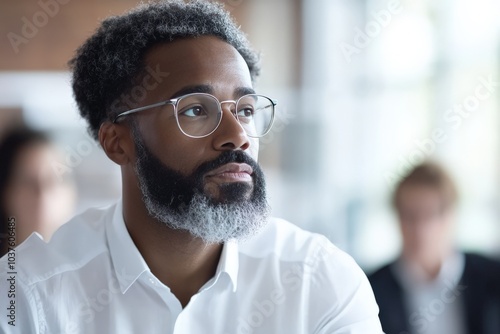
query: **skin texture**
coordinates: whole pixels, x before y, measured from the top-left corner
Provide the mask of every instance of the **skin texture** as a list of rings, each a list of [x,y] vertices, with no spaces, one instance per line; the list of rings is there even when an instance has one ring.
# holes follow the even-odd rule
[[[4,201],[6,211],[9,216],[16,217],[16,243],[19,244],[35,231],[41,234],[47,242],[57,229],[72,216],[76,194],[72,184],[59,179],[53,170],[52,163],[57,160],[61,160],[58,152],[48,144],[36,143],[25,147],[18,153],[15,159],[12,176],[6,189]]]
[[[401,232],[403,240],[403,256],[405,260],[421,269],[425,274],[424,280],[433,280],[438,274],[444,259],[449,256],[453,249],[452,241],[453,231],[453,211],[451,207],[446,207],[439,191],[429,186],[407,184],[401,190],[398,211]]]
[[[123,187],[124,219],[131,237],[155,276],[170,288],[180,301],[182,306],[186,306],[190,299],[215,273],[222,248],[220,244],[207,245],[201,240],[182,230],[173,230],[159,224],[149,215],[144,205],[134,169],[136,158],[131,126],[126,121],[115,124],[107,122],[101,126],[99,134],[100,142],[109,158],[121,166]],[[145,63],[152,68],[159,66],[162,72],[168,72],[169,76],[153,90],[149,91],[141,105],[151,104],[192,92],[186,88],[203,85],[210,87],[210,93],[220,100],[237,100],[242,90],[252,90],[252,84],[248,67],[239,53],[230,45],[212,36],[203,37],[184,39],[165,44],[156,45],[146,53]],[[199,139],[188,138],[178,129],[172,110],[155,108],[138,113],[134,116],[145,143],[155,155],[166,165],[185,175],[189,175],[201,164],[218,156],[225,150],[242,150],[257,160],[258,140],[248,137],[230,110],[231,104],[224,104],[223,109],[223,117],[219,128],[210,136]],[[206,177],[204,185],[205,192],[217,199],[218,189],[222,182],[227,182],[227,179]]]

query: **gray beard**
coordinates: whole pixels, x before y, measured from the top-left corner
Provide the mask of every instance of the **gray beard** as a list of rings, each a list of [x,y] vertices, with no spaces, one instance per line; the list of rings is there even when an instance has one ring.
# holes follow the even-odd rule
[[[142,190],[144,203],[150,215],[170,228],[189,231],[193,236],[200,238],[207,244],[219,243],[223,243],[232,239],[242,241],[246,240],[254,235],[266,225],[270,210],[268,205],[251,205],[247,203],[213,204],[205,195],[199,194],[195,194],[189,205],[185,206],[180,212],[176,212],[162,204],[154,201],[148,194],[148,190],[144,183],[141,176],[139,176],[141,190]]]
[[[267,222],[270,212],[270,208],[266,200],[264,176],[258,164],[248,157],[247,163],[252,164],[255,172],[253,193],[250,199],[235,197],[233,201],[217,201],[209,197],[203,190],[201,186],[188,183],[180,188],[175,189],[175,184],[182,184],[182,176],[165,165],[145,146],[140,133],[134,126],[134,133],[137,156],[135,169],[145,206],[150,216],[171,229],[186,230],[194,236],[200,238],[206,243],[223,243],[232,239],[243,241],[256,234]],[[175,199],[182,198],[186,201],[179,203],[174,203]],[[184,192],[185,189],[192,189],[193,193]]]

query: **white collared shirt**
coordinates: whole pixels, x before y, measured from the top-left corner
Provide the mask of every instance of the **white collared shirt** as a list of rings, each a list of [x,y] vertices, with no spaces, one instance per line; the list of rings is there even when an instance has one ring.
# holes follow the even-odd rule
[[[465,259],[462,253],[455,252],[443,262],[436,278],[430,281],[426,278],[427,274],[419,267],[406,262],[402,259],[398,260],[393,267],[395,275],[405,291],[405,297],[404,301],[408,310],[409,316],[409,322],[412,332],[423,334],[441,334],[445,333],[462,334],[466,332],[465,320],[465,312],[459,298],[458,298],[466,287],[459,284],[465,265]]]
[[[377,334],[382,332],[378,318],[378,309],[368,280],[352,258],[331,244],[325,237],[304,231],[283,220],[271,219],[267,227],[251,240],[241,244],[229,242],[224,245],[216,273],[191,299],[184,309],[171,290],[153,275],[129,235],[122,216],[122,202],[105,209],[92,209],[74,218],[55,233],[50,242],[46,243],[35,234],[15,250],[15,265],[9,269],[7,256],[0,259],[0,332],[8,334],[100,334],[163,333],[188,334],[308,333]],[[7,297],[13,276],[15,283],[15,298]],[[15,306],[13,327],[8,308],[13,300]]]

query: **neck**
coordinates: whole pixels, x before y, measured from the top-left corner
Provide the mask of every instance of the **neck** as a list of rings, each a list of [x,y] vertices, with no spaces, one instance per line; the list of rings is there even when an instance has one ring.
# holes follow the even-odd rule
[[[133,199],[124,192],[123,198],[124,208],[123,213],[126,226],[133,241],[152,272],[161,282],[168,286],[181,303],[184,308],[193,295],[197,293],[202,286],[215,275],[222,249],[222,244],[206,244],[199,238],[195,237],[185,230],[178,230],[172,229],[150,217],[140,197]]]
[[[406,254],[405,258],[411,263],[412,263],[422,270],[425,276],[426,277],[422,277],[427,281],[431,281],[435,280],[438,276],[440,272],[444,262],[450,254],[448,253],[442,253],[438,254],[419,254],[421,255],[409,254],[411,255]]]
[[[439,274],[440,271],[443,263],[443,259],[434,258],[436,259],[419,259],[418,265],[424,272],[429,281],[432,281],[436,279]]]

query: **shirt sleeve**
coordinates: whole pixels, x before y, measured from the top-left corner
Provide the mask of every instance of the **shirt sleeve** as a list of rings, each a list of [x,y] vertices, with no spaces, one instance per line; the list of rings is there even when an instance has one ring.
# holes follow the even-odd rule
[[[27,333],[34,334],[43,334],[39,329],[39,321],[37,311],[37,303],[35,298],[30,292],[29,286],[23,283],[18,273],[6,270],[7,265],[6,256],[0,262],[0,308],[1,312],[0,317],[0,333],[5,334],[23,334]]]
[[[308,258],[308,265],[311,269],[310,276],[310,292],[311,296],[310,315],[312,322],[312,333],[319,334],[378,334],[383,333],[378,315],[379,310],[371,287],[365,274],[352,258],[329,242],[325,237],[321,237]]]

